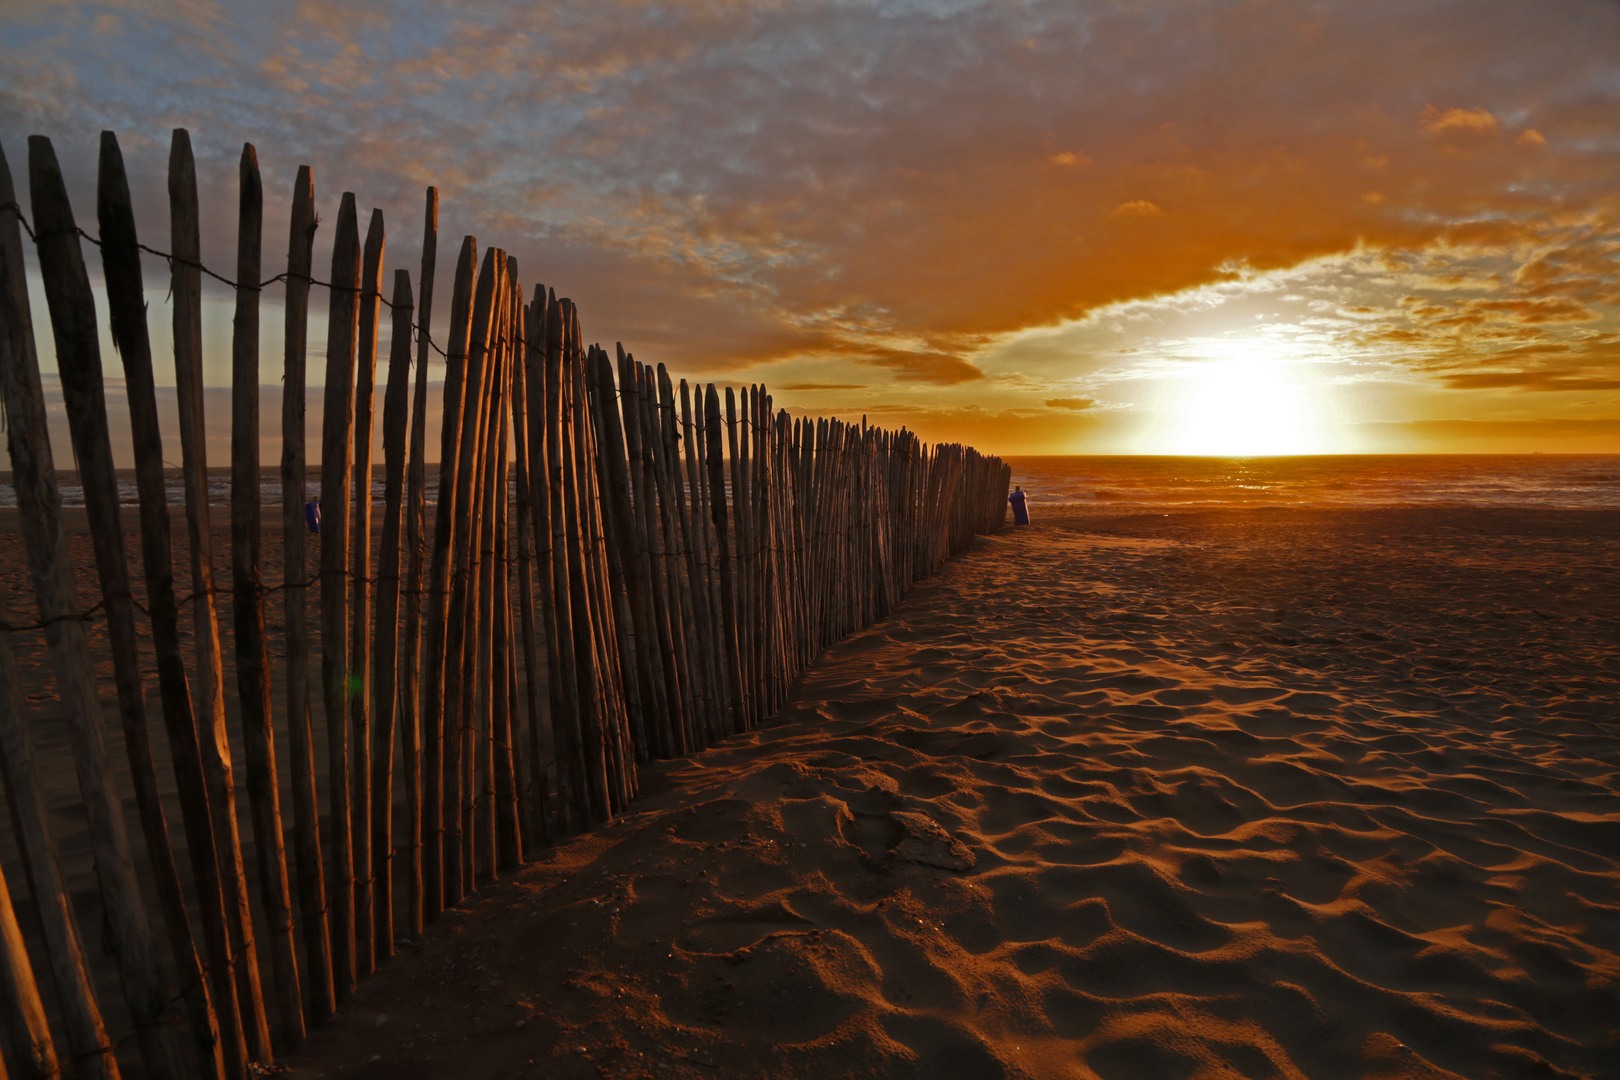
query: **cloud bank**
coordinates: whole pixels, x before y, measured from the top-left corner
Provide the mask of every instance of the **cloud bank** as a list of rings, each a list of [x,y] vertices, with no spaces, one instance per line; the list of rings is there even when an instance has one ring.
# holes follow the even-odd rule
[[[514,252],[526,274],[580,300],[588,331],[686,374],[789,385],[779,400],[860,411],[876,399],[946,415],[971,406],[1018,414],[1073,413],[1054,432],[1088,429],[1076,401],[1143,410],[1144,363],[1180,357],[1175,343],[1272,333],[1339,367],[1330,378],[1379,382],[1410,413],[1451,420],[1463,399],[1480,420],[1619,416],[1620,176],[1620,7],[1600,2],[1056,2],[728,2],[225,4],[188,0],[167,4],[77,3],[7,6],[0,74],[0,133],[16,167],[26,133],[51,133],[70,171],[89,183],[96,132],[120,132],[150,234],[163,236],[162,166],[170,127],[190,127],[204,173],[210,259],[229,266],[236,155],[243,140],[257,143],[272,194],[290,186],[297,163],[313,163],[323,208],[347,188],[390,215],[390,262],[413,267],[423,186],[440,186],[446,249],[465,231]],[[270,215],[265,249],[274,253],[286,218]]]

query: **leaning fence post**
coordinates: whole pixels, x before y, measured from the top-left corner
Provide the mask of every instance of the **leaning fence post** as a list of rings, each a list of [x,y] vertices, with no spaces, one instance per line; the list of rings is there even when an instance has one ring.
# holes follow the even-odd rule
[[[269,1061],[271,1053],[235,805],[235,782],[225,716],[223,667],[212,560],[212,541],[208,504],[205,406],[202,369],[201,293],[199,218],[195,170],[188,132],[174,130],[169,165],[171,228],[174,349],[186,510],[192,569],[194,649],[197,655],[199,715],[205,777],[208,783],[230,934],[248,1054],[251,1059]]]
[[[384,224],[381,210],[373,210],[362,255],[357,348],[358,384],[354,391],[353,516],[350,529],[350,597],[348,674],[350,761],[350,812],[352,821],[355,921],[353,931],[357,977],[370,974],[375,965],[371,852],[370,748],[371,676],[371,510],[373,426],[381,273],[384,248]]]
[[[291,209],[285,311],[281,478],[284,557],[284,636],[287,658],[286,683],[288,732],[295,825],[294,842],[312,1024],[324,1021],[335,1009],[330,930],[326,907],[324,862],[321,843],[310,710],[310,651],[305,593],[308,573],[305,534],[306,460],[306,395],[308,299],[311,281],[313,238],[317,223],[311,170],[305,165],[298,170]]]
[[[411,936],[423,932],[422,791],[421,760],[421,627],[424,549],[426,404],[431,342],[429,326],[436,259],[437,223],[437,189],[427,188],[421,276],[417,310],[417,367],[412,407],[406,531],[407,578],[405,591],[404,638],[400,652],[400,667],[406,674],[400,694],[403,780],[406,792],[407,842],[406,886],[408,919]]]
[[[0,762],[4,765],[10,802],[27,863],[66,1026],[70,1051],[85,1077],[116,1079],[121,1074],[86,969],[83,950],[34,769],[31,741],[21,711],[16,667],[9,635],[0,630]],[[0,392],[4,399],[8,446],[24,529],[46,545],[61,545],[60,523],[55,517],[54,464],[51,460],[18,224],[21,216],[4,150],[0,147]],[[51,554],[36,562],[30,550],[31,567],[47,568]]]
[[[463,240],[454,281],[442,408],[440,470],[431,563],[427,581],[422,664],[424,907],[426,918],[436,916],[445,906],[444,810],[445,806],[444,762],[448,698],[443,687],[448,666],[446,620],[456,513],[456,484],[467,353],[476,271],[476,241],[470,235]]]
[[[469,330],[458,448],[455,458],[453,533],[445,639],[445,675],[443,685],[443,880],[445,905],[455,905],[471,888],[464,845],[471,845],[471,836],[465,834],[464,789],[468,767],[465,725],[469,723],[467,657],[469,628],[476,644],[476,627],[470,627],[468,603],[476,586],[474,571],[479,555],[476,549],[481,511],[476,492],[480,455],[481,418],[486,408],[486,371],[489,359],[492,309],[497,304],[496,285],[505,260],[496,258],[497,248],[487,249],[478,277],[476,298]]]
[[[484,881],[494,879],[496,871],[493,755],[496,706],[497,687],[493,675],[494,623],[497,612],[495,562],[498,504],[495,497],[498,469],[495,446],[504,399],[501,389],[514,260],[496,253],[507,274],[502,274],[492,303],[489,352],[486,360],[485,401],[480,413],[475,487],[479,515],[473,544],[478,556],[469,576],[469,612],[476,611],[476,633],[467,640],[464,726],[465,794],[463,805],[464,860],[468,892]]]
[[[536,618],[536,584],[535,563],[537,558],[535,516],[542,513],[545,500],[543,479],[534,463],[544,461],[534,453],[529,424],[529,375],[537,354],[544,349],[545,287],[536,284],[534,301],[525,307],[521,350],[514,359],[513,418],[518,523],[519,571],[519,613],[523,648],[528,728],[528,760],[529,820],[535,828],[525,835],[537,836],[540,845],[550,845],[551,833],[548,811],[543,729],[549,718],[549,701],[541,697],[537,682],[542,673]]]
[[[535,323],[543,332],[543,339],[530,354],[528,419],[532,452],[542,464],[535,469],[536,483],[545,496],[534,502],[537,542],[544,554],[540,571],[541,610],[546,622],[548,688],[554,752],[557,763],[559,832],[566,833],[589,818],[582,805],[584,776],[580,748],[577,675],[574,664],[566,562],[562,452],[561,361],[562,346],[561,307],[552,291],[534,302],[544,307],[544,317],[536,316]]]
[[[495,702],[491,717],[493,778],[491,784],[495,821],[495,869],[510,871],[522,863],[520,792],[517,782],[518,743],[515,737],[515,663],[511,595],[512,585],[508,494],[511,466],[507,451],[512,427],[512,407],[515,402],[515,372],[520,361],[523,334],[523,299],[515,259],[508,258],[508,294],[504,322],[506,341],[503,351],[496,447],[495,505],[497,519],[492,557],[496,583],[490,690]]]
[[[376,594],[376,647],[374,652],[371,840],[375,948],[378,959],[393,955],[393,868],[392,835],[393,799],[392,767],[395,719],[401,697],[398,691],[398,622],[400,591],[400,537],[413,305],[409,273],[403,268],[396,270],[392,309],[391,347],[383,408],[383,441],[385,465],[385,509],[377,570],[378,588]]]
[[[262,903],[271,931],[270,948],[284,1044],[295,1047],[304,1036],[303,1010],[293,931],[290,890],[281,817],[260,564],[261,541],[259,423],[259,309],[262,227],[262,189],[255,148],[246,144],[241,159],[240,219],[235,320],[233,326],[231,523],[237,675]]]

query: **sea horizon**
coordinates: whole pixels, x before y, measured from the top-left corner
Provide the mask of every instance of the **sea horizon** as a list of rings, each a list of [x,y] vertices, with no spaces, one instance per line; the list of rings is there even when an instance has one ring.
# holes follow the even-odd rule
[[[1620,454],[1524,454],[1344,454],[1253,457],[1142,455],[1017,455],[1004,458],[1012,468],[1012,482],[1025,488],[1032,507],[1172,507],[1180,509],[1238,507],[1353,508],[1418,507],[1493,507],[1567,509],[1620,509]]]
[[[1570,509],[1620,509],[1620,454],[1533,452],[1529,453],[1352,453],[1246,456],[1124,454],[1002,455],[1012,470],[1011,483],[1025,488],[1032,508],[1174,507],[1179,509],[1276,506],[1307,508],[1488,506]],[[209,467],[209,506],[229,506],[231,468],[227,465]],[[261,506],[281,506],[279,463],[260,467]],[[84,499],[74,470],[57,472],[63,507],[81,507]],[[169,507],[184,507],[182,470],[172,466],[164,469]],[[118,469],[120,504],[126,507],[138,506],[134,469]],[[17,506],[9,472],[0,472],[0,509]],[[373,506],[384,505],[384,465],[373,465]],[[427,462],[426,497],[430,504],[437,500],[438,462]],[[306,499],[320,496],[320,465],[307,466]]]

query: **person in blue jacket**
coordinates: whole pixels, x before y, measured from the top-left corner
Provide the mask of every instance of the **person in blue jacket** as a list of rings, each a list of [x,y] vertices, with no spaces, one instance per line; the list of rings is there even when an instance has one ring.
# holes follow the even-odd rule
[[[1031,523],[1027,505],[1027,497],[1019,485],[1009,496],[1009,501],[1012,505],[1014,524],[1020,526],[1027,526]]]

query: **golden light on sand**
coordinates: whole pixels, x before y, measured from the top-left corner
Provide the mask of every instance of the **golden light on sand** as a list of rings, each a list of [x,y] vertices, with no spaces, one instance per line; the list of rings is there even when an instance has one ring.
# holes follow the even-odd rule
[[[1306,376],[1301,366],[1280,353],[1277,343],[1262,341],[1220,342],[1205,350],[1210,357],[1185,366],[1163,382],[1160,398],[1161,421],[1141,449],[1151,453],[1203,456],[1270,456],[1330,453],[1340,449],[1322,387]]]

